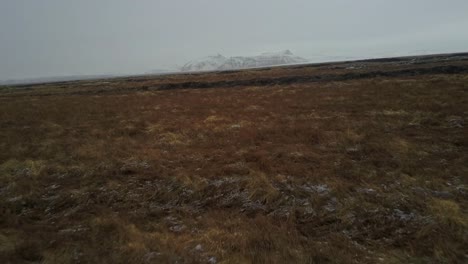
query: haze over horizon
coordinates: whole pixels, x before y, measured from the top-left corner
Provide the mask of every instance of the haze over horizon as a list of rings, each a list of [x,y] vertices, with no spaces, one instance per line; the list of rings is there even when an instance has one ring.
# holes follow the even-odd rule
[[[313,61],[318,61],[333,57],[363,57],[413,55],[424,53],[439,53],[468,51],[468,34],[464,34],[468,25],[468,1],[462,0],[441,1],[431,0],[402,1],[366,0],[348,1],[344,0],[312,1],[299,0],[283,1],[249,0],[227,1],[206,0],[198,1],[154,1],[144,0],[136,2],[120,0],[93,1],[89,0],[77,1],[49,0],[38,1],[28,0],[1,0],[0,8],[0,80],[22,79],[57,76],[143,73],[158,69],[174,69],[193,59],[219,53],[228,56],[246,56],[289,49],[297,55]]]

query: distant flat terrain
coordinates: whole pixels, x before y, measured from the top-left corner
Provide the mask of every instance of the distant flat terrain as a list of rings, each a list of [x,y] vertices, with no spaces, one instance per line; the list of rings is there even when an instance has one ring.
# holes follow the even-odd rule
[[[389,263],[466,263],[468,255],[468,53],[300,65],[246,70],[117,78],[7,86],[0,86],[0,263]]]

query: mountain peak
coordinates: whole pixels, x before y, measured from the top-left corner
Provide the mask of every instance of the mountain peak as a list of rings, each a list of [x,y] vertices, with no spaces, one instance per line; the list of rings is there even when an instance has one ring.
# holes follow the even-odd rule
[[[262,55],[245,57],[241,56],[231,57],[227,58],[220,54],[189,62],[180,69],[183,71],[206,71],[229,70],[251,68],[265,67],[283,65],[303,63],[307,62],[306,60],[300,57],[294,56],[290,49],[273,53],[262,53]]]

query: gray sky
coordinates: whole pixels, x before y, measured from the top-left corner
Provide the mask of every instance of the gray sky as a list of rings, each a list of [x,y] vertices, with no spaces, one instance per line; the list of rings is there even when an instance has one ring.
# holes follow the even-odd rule
[[[174,68],[192,59],[219,53],[227,56],[246,55],[290,49],[297,55],[314,60],[326,60],[333,56],[364,57],[405,55],[426,52],[445,52],[468,51],[468,0],[238,0],[234,1],[214,0],[42,0],[0,0],[0,80],[68,75],[144,73],[155,69]]]

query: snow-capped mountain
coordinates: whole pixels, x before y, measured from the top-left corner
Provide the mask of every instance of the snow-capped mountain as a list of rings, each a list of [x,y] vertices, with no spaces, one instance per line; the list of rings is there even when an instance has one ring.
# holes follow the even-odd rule
[[[276,53],[266,53],[256,56],[247,57],[239,56],[227,58],[219,54],[215,56],[211,56],[189,62],[182,67],[180,71],[206,71],[229,70],[250,68],[274,66],[283,65],[303,63],[308,61],[304,59],[294,55],[291,51],[288,50]]]

